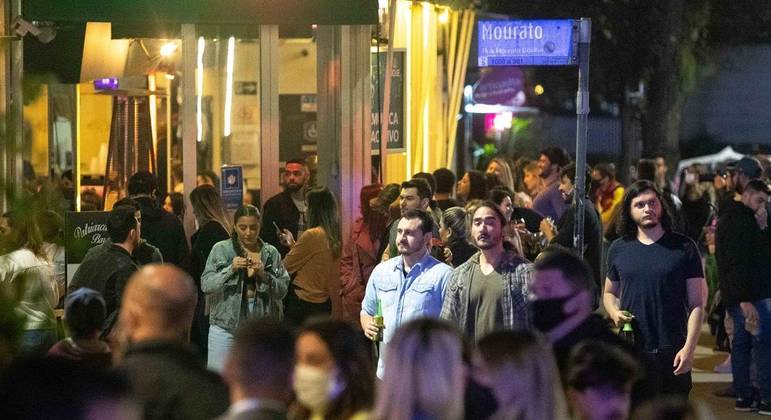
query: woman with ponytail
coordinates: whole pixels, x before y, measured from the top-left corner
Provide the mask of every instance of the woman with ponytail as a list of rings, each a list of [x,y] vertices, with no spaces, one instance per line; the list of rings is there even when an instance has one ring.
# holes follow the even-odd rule
[[[277,248],[260,240],[261,216],[259,210],[251,205],[243,205],[236,212],[234,218],[234,227],[231,238],[215,244],[208,258],[202,277],[201,287],[208,300],[210,315],[210,327],[208,341],[208,367],[221,373],[226,356],[232,346],[233,334],[244,319],[266,317],[280,320],[283,315],[282,301],[286,294],[289,283],[289,275],[283,265]]]

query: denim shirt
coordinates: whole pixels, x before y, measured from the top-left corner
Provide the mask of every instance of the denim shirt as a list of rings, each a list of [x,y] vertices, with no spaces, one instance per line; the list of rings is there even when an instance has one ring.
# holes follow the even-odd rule
[[[377,265],[370,276],[362,306],[362,312],[370,316],[374,316],[377,309],[377,301],[380,300],[385,327],[383,333],[384,337],[380,347],[380,356],[378,362],[377,374],[378,378],[383,378],[383,365],[387,345],[400,325],[414,319],[423,317],[438,318],[441,311],[444,294],[447,282],[452,272],[452,268],[434,258],[427,252],[424,257],[414,265],[405,277],[404,272],[404,264],[402,256],[392,258]]]
[[[210,312],[210,323],[220,327],[231,333],[235,332],[242,318],[242,308],[245,304],[243,291],[244,283],[240,272],[232,270],[232,262],[236,254],[230,239],[217,242],[212,249],[201,277],[201,288],[206,295]],[[271,300],[281,313],[283,313],[282,301],[287,293],[290,277],[283,264],[279,253],[276,248],[269,244],[262,242],[261,260],[265,268],[266,278],[264,282],[258,282],[253,305],[249,310],[250,316],[257,317],[271,316],[269,304]]]

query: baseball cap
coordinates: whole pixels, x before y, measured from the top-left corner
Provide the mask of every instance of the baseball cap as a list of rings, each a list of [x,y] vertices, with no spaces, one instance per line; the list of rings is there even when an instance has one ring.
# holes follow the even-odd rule
[[[753,157],[749,157],[745,156],[739,160],[728,165],[727,164],[727,169],[740,171],[746,175],[750,178],[757,178],[761,176],[762,172],[762,168],[759,161]]]
[[[68,295],[64,301],[65,319],[72,330],[74,336],[79,332],[86,333],[100,328],[106,316],[106,305],[101,293],[95,290],[83,287],[76,290]]]

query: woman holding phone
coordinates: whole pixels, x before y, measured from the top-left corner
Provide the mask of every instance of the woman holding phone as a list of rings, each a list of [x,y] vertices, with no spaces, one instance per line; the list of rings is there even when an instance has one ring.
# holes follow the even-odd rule
[[[330,314],[337,318],[341,317],[340,277],[339,269],[342,245],[340,218],[338,212],[337,200],[330,190],[325,187],[314,187],[306,194],[308,219],[307,228],[296,242],[291,232],[285,228],[281,233],[280,242],[289,249],[283,260],[287,270],[293,277],[291,288],[286,299],[286,320],[299,326],[309,317],[319,314]]]
[[[267,317],[280,320],[283,315],[282,301],[286,294],[289,283],[289,275],[283,265],[279,253],[276,248],[260,239],[261,216],[259,210],[251,205],[243,205],[236,212],[234,218],[234,230],[230,239],[218,242],[212,249],[203,272],[201,286],[208,299],[210,312],[210,327],[208,341],[208,367],[221,373],[227,354],[232,346],[233,334],[243,320],[252,317]]]

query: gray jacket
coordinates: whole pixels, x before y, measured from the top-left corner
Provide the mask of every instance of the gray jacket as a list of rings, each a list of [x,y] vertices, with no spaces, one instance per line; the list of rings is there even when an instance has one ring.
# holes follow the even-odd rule
[[[210,323],[220,327],[232,333],[237,329],[247,304],[244,291],[244,270],[234,271],[231,266],[236,253],[230,238],[215,244],[211,251],[201,278],[201,287],[207,298],[210,312]],[[249,311],[253,317],[271,317],[279,319],[283,316],[283,308],[282,301],[287,292],[290,280],[290,276],[283,265],[280,255],[276,248],[269,244],[262,242],[261,260],[265,268],[266,280],[257,284],[254,302]]]
[[[504,259],[496,270],[501,273],[504,283],[502,306],[504,314],[504,329],[529,329],[531,325],[530,315],[528,311],[528,289],[533,277],[533,265],[514,252],[507,250]],[[450,321],[459,327],[461,331],[465,331],[468,315],[470,282],[474,272],[479,264],[481,251],[473,255],[468,261],[454,269],[447,286],[440,317]]]

